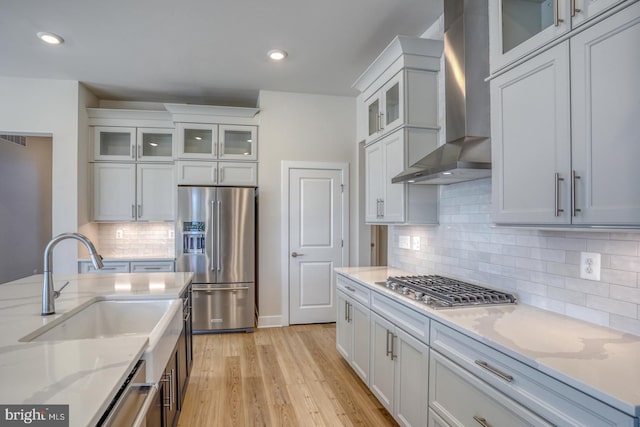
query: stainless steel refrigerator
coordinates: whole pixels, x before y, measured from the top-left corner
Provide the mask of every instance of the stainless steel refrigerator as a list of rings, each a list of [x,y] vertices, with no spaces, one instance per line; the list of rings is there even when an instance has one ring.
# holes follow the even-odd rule
[[[254,326],[255,300],[255,271],[256,189],[245,187],[178,186],[178,213],[176,227],[176,245],[177,249],[176,270],[194,272],[193,287],[193,331],[197,333],[233,331],[252,331]]]

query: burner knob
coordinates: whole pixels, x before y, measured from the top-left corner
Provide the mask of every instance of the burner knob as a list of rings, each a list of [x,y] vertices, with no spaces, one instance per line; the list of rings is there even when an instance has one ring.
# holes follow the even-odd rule
[[[411,289],[407,287],[403,287],[401,291],[403,295],[408,295],[410,290]]]
[[[425,293],[416,291],[414,294],[414,299],[419,301],[423,299]]]
[[[397,284],[392,282],[388,287],[392,290],[396,290],[398,286]]]
[[[425,295],[422,300],[423,303],[426,304],[431,304],[431,298],[429,296]]]

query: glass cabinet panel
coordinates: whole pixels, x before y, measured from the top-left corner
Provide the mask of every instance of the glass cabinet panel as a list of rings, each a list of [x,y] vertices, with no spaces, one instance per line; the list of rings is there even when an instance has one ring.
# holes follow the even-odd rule
[[[385,91],[385,105],[386,113],[385,124],[388,125],[392,123],[400,118],[400,85],[397,81],[393,86]]]
[[[173,130],[169,129],[160,129],[140,128],[137,135],[138,143],[138,160],[155,161],[171,161],[173,158]]]
[[[111,127],[94,127],[94,160],[135,160],[135,151],[133,151],[135,146],[135,128]]]
[[[205,154],[213,154],[213,133],[211,130],[199,129],[184,129],[184,153]]]
[[[375,98],[375,100],[368,104],[368,137],[374,134],[380,130],[379,116],[380,114],[380,103],[378,98]]]
[[[502,53],[506,53],[515,47],[528,40],[550,27],[554,25],[554,9],[555,5],[553,0],[502,0]]]
[[[220,148],[218,158],[223,159],[250,160],[257,160],[257,155],[256,150],[257,144],[256,137],[257,139],[256,127],[252,126],[232,125],[220,125]]]
[[[178,157],[188,159],[214,159],[217,155],[217,125],[182,123],[178,123],[176,129],[178,137]]]

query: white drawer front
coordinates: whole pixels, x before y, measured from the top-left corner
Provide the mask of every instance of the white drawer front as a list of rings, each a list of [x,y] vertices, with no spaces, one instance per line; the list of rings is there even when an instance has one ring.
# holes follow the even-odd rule
[[[130,270],[132,273],[145,272],[174,272],[174,261],[162,261],[158,262],[150,261],[143,261],[139,262],[135,262],[131,262],[131,266]]]
[[[81,273],[97,273],[101,274],[110,273],[129,273],[129,262],[109,261],[103,262],[104,266],[102,269],[98,270],[94,267],[92,263],[88,261],[81,261],[79,271]]]
[[[634,427],[635,423],[633,418],[607,405],[602,402],[504,354],[490,347],[436,322],[431,323],[431,347],[518,402],[556,425],[571,426],[623,426]]]
[[[496,390],[443,356],[432,350],[430,356],[429,404],[432,410],[450,425],[455,426],[472,426],[476,425],[517,427],[522,426],[540,427],[552,425],[533,413]],[[431,420],[432,425],[442,425],[432,415]]]
[[[371,296],[371,309],[376,311],[376,312],[424,343],[429,345],[429,317],[418,313],[390,298],[373,292]]]
[[[364,305],[368,309],[370,305],[370,293],[369,289],[363,286],[352,280],[346,278],[338,274],[336,277],[336,285],[337,289],[341,290],[347,295]]]

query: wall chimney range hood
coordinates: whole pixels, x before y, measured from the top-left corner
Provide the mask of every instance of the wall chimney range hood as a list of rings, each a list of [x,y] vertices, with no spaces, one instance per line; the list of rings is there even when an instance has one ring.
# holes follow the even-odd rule
[[[444,0],[444,29],[446,132],[447,142],[414,164],[392,179],[393,183],[403,182],[427,184],[448,184],[484,178],[491,175],[490,107],[489,86],[484,80],[489,74],[488,22],[488,9],[487,0]]]

